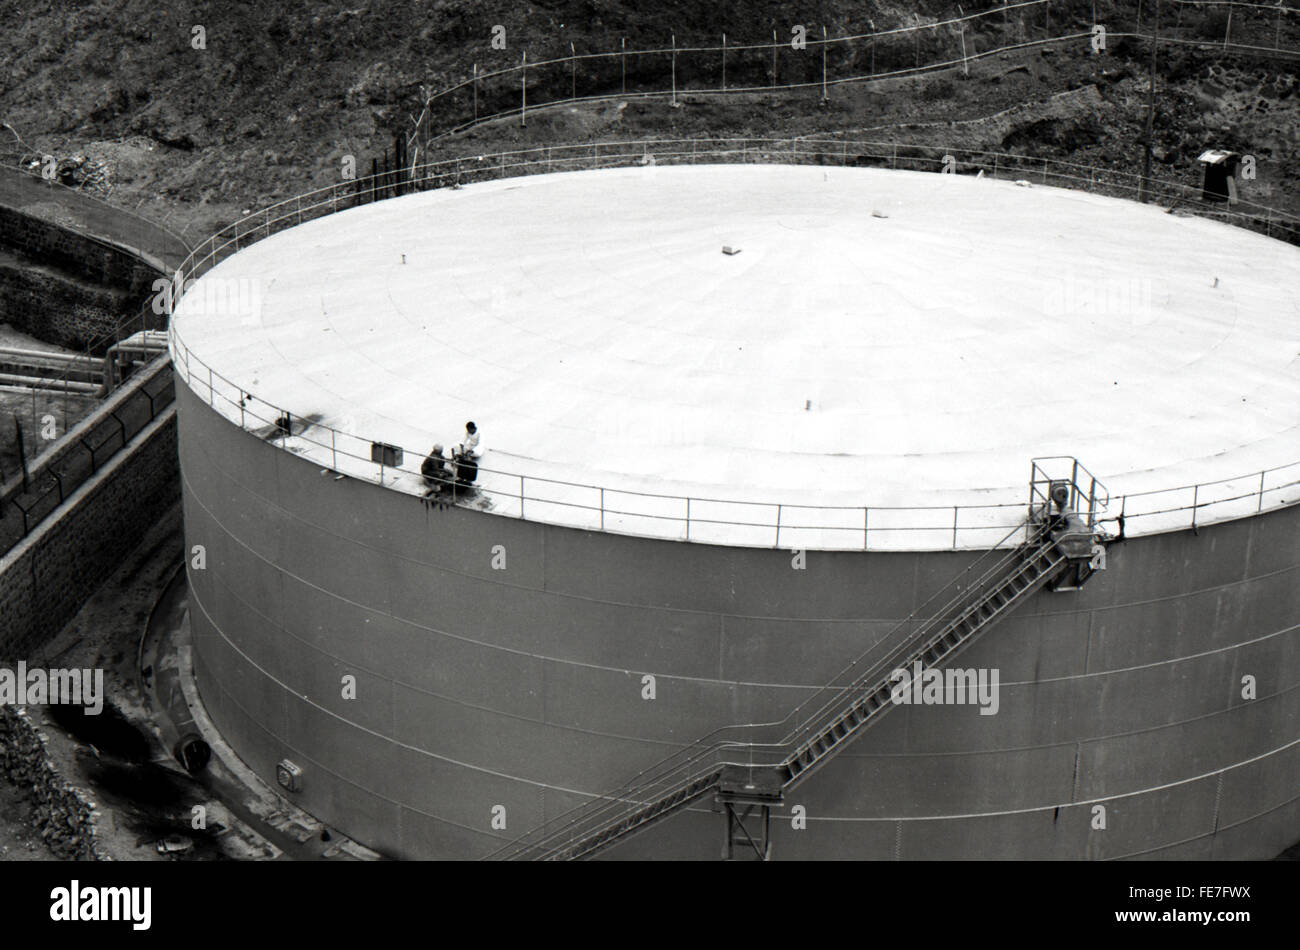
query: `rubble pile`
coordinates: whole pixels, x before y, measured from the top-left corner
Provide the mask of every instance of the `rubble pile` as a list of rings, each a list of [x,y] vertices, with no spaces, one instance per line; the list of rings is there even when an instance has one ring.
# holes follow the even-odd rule
[[[82,791],[70,785],[60,777],[46,751],[46,738],[23,707],[0,706],[0,776],[21,788],[31,788],[36,801],[33,823],[50,849],[61,858],[80,860],[111,860],[99,851],[94,828],[100,813]]]

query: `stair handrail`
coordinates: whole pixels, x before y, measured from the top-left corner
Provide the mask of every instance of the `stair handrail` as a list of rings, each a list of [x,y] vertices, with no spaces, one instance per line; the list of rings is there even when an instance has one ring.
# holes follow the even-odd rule
[[[1030,518],[1034,517],[1035,505],[1041,505],[1043,510],[1050,510],[1052,502],[1050,497],[1051,483],[1055,481],[1069,481],[1071,492],[1068,507],[1080,515],[1084,512],[1082,502],[1086,500],[1087,526],[1090,530],[1095,528],[1102,515],[1107,511],[1110,500],[1109,492],[1105,485],[1073,456],[1049,456],[1034,458],[1031,462],[1030,505]],[[1068,478],[1052,476],[1046,463],[1067,461],[1071,466]],[[1085,493],[1080,476],[1085,476],[1088,489]],[[1046,489],[1040,488],[1045,483]]]

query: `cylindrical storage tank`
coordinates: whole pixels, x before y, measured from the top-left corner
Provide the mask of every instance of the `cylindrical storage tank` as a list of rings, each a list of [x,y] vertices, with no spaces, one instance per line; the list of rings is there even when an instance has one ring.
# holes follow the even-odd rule
[[[1300,823],[1300,583],[1296,344],[1296,248],[1216,223],[1093,195],[958,177],[852,168],[704,165],[542,175],[422,193],[339,212],[258,241],[210,270],[181,301],[172,323],[187,545],[204,547],[204,568],[188,570],[196,681],[208,714],[242,759],[271,783],[286,760],[301,770],[297,804],[379,852],[407,858],[481,858],[726,725],[780,721],[861,654],[905,642],[934,596],[1026,520],[1032,458],[1073,456],[1097,476],[1099,524],[1112,536],[1104,564],[1078,591],[1040,591],[961,653],[960,666],[997,673],[996,705],[899,705],[787,796],[773,823],[773,858],[1266,858],[1294,843]],[[707,797],[601,856],[716,859],[724,821]],[[419,466],[434,441],[454,447],[471,419],[483,434],[476,487],[445,504],[428,496]],[[405,449],[396,469],[370,450],[375,442]]]

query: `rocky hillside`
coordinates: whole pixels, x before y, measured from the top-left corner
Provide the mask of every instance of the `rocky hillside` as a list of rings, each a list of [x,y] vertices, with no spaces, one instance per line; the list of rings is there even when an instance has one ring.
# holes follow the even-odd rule
[[[65,179],[200,237],[251,207],[337,180],[344,155],[355,155],[362,171],[420,111],[427,94],[464,80],[475,63],[485,72],[514,64],[525,49],[531,62],[581,52],[667,47],[673,36],[679,46],[757,43],[789,38],[793,22],[836,36],[937,21],[957,13],[951,0],[902,3],[885,0],[722,0],[711,5],[667,0],[651,5],[624,0],[351,0],[356,4],[219,0],[181,5],[131,0],[78,3],[0,1],[0,160],[11,163],[53,154]],[[437,143],[445,154],[516,144],[650,134],[809,134],[850,129],[871,137],[937,135],[962,146],[1011,150],[1126,168],[1140,167],[1146,100],[1146,43],[1115,38],[1103,56],[1093,56],[1086,40],[992,57],[938,74],[837,86],[824,107],[818,89],[805,94],[692,96],[675,108],[661,100],[636,99],[536,113],[526,130],[507,119]],[[1254,200],[1292,205],[1300,137],[1297,58],[1190,45],[1229,34],[1237,41],[1300,49],[1300,15],[1228,23],[1212,8],[1167,6],[1162,30],[1187,42],[1160,55],[1155,150],[1162,176],[1189,178],[1199,150],[1211,144],[1255,154],[1261,170],[1249,193]],[[1002,45],[1008,36],[1088,31],[1094,3],[1054,0],[1025,14],[992,14],[964,31],[946,27],[834,49],[828,65],[832,76],[869,74],[943,59],[963,40],[973,52]],[[619,93],[623,80],[608,61],[539,70],[528,79],[537,101],[563,96],[570,83],[583,95]],[[671,80],[670,56],[635,59],[629,79],[632,88],[666,88]],[[727,81],[759,86],[771,80],[765,54],[733,55]],[[1116,32],[1137,27],[1137,0],[1096,0],[1097,17]],[[819,54],[781,55],[776,74],[817,82]],[[713,62],[686,54],[677,62],[679,83],[710,85]],[[481,110],[514,106],[514,78],[480,86]],[[448,123],[472,116],[468,93],[440,101]],[[997,2],[970,0],[963,11],[1001,9]],[[505,49],[492,48],[493,27],[504,27]]]

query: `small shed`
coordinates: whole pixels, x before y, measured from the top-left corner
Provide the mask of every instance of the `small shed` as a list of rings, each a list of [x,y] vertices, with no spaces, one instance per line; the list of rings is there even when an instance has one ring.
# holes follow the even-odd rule
[[[1202,200],[1209,202],[1226,202],[1230,205],[1238,203],[1238,192],[1236,178],[1241,158],[1239,153],[1211,148],[1202,153],[1197,159],[1204,165]]]

